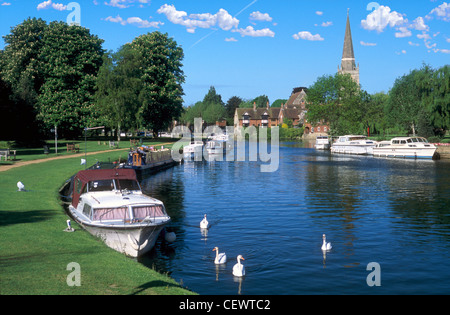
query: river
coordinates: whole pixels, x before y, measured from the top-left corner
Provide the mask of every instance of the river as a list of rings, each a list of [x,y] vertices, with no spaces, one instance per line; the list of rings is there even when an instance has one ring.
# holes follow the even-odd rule
[[[260,162],[242,161],[187,162],[142,180],[143,192],[163,201],[172,220],[168,228],[178,236],[174,244],[167,244],[160,239],[151,253],[139,259],[143,264],[169,275],[184,286],[200,294],[224,295],[357,294],[450,294],[450,162],[445,160],[431,161],[375,158],[370,156],[339,155],[304,147],[302,143],[282,142],[279,147],[280,160],[278,170],[273,173],[261,173]],[[232,275],[232,268],[239,254],[245,258],[246,277],[238,279]],[[215,246],[227,254],[228,262],[222,266],[214,265]],[[199,224],[205,213],[211,227],[205,234],[200,230]],[[321,250],[323,233],[334,248],[327,252]]]

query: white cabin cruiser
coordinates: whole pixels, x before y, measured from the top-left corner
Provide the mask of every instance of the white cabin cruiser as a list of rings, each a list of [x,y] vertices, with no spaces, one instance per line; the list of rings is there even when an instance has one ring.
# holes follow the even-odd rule
[[[215,155],[222,154],[225,152],[226,148],[226,143],[225,141],[213,140],[209,140],[206,145],[206,149],[208,153],[208,154]]]
[[[110,247],[129,256],[138,257],[152,249],[160,232],[166,224],[170,222],[170,218],[167,214],[162,202],[143,194],[140,187],[134,169],[92,169],[78,172],[74,177],[72,199],[69,209],[71,216],[84,228],[92,234],[99,237]]]
[[[373,156],[388,157],[410,158],[419,159],[432,159],[434,156],[437,149],[435,145],[429,143],[425,138],[421,137],[398,137],[391,139],[391,141],[383,141],[378,144],[373,150]]]
[[[330,148],[329,137],[327,136],[317,136],[316,138],[315,147],[316,149],[321,150],[327,150]]]
[[[334,153],[355,154],[360,155],[370,155],[373,153],[373,149],[376,145],[376,141],[368,140],[366,136],[358,135],[346,135],[344,136],[340,136],[336,142],[331,145],[331,152]]]
[[[184,147],[183,148],[183,152],[184,158],[190,159],[192,156],[196,157],[194,156],[202,157],[203,151],[203,145],[204,145],[203,141],[192,141],[190,144]]]

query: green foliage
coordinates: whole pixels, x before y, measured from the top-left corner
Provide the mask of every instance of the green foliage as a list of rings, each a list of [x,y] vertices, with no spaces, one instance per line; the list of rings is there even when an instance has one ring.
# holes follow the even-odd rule
[[[83,128],[94,123],[97,118],[93,97],[96,78],[98,70],[102,62],[103,51],[102,46],[103,41],[96,36],[90,34],[88,29],[78,26],[70,26],[62,22],[51,22],[48,26],[44,20],[35,19],[28,19],[12,29],[10,35],[5,36],[6,47],[2,57],[2,74],[5,80],[12,88],[13,98],[18,102],[23,102],[32,106],[36,112],[36,118],[43,122],[47,130],[58,124],[60,135],[64,136],[81,134]]]
[[[142,85],[141,75],[139,69],[141,56],[128,46],[123,46],[116,54],[105,54],[103,65],[100,70],[97,81],[97,90],[96,94],[97,104],[100,110],[105,125],[113,128],[117,127],[117,136],[120,141],[120,129],[138,129],[138,100]]]
[[[184,93],[182,87],[185,80],[181,62],[184,57],[183,51],[172,38],[168,38],[168,34],[163,34],[159,32],[153,32],[135,38],[128,46],[142,57],[140,61],[142,88],[139,95],[139,105],[138,116],[142,126],[152,130],[155,135],[160,131],[166,129],[174,119],[179,117],[183,110],[182,106]]]
[[[369,97],[367,93],[361,90],[359,86],[352,80],[350,75],[345,75],[337,74],[333,76],[321,76],[308,90],[306,106],[308,112],[306,115],[307,119],[314,124],[321,121],[325,121],[330,123],[331,134],[357,133],[361,131],[364,122],[368,120],[366,108],[369,103]]]
[[[279,99],[275,100],[272,104],[271,107],[276,108],[281,108],[281,105],[286,103],[289,100],[285,99]]]
[[[186,123],[193,124],[195,118],[201,118],[208,124],[215,124],[215,122],[226,117],[226,108],[222,101],[221,95],[217,94],[215,89],[212,85],[208,92],[205,96],[202,102],[198,102],[192,106],[186,109],[185,113],[183,115],[181,120]]]
[[[268,103],[270,104],[269,102],[269,98],[265,95],[261,95],[250,101],[246,101],[240,104],[239,108],[253,108],[254,105],[256,105],[256,108],[266,108]]]
[[[232,96],[227,102],[226,106],[226,117],[230,119],[234,119],[235,110],[236,110],[243,101],[240,97],[236,96]],[[233,125],[232,123],[231,125]]]

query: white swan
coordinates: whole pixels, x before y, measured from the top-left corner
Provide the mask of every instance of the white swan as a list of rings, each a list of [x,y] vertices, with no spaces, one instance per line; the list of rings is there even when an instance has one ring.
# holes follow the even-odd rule
[[[227,259],[227,257],[225,253],[219,253],[219,249],[220,248],[216,247],[212,250],[215,251],[216,251],[215,264],[222,264],[226,263]]]
[[[331,250],[332,248],[332,246],[330,242],[326,242],[326,236],[327,235],[323,234],[323,243],[321,249],[325,251],[327,250]]]
[[[209,222],[207,220],[207,215],[205,214],[203,219],[200,223],[200,228],[204,229],[208,229],[209,225]]]
[[[20,181],[17,183],[18,191],[25,191],[25,187],[24,184]]]
[[[246,260],[240,255],[238,255],[237,258],[237,265],[236,263],[233,267],[233,275],[237,277],[241,277],[245,276],[245,267],[240,262],[241,258],[242,260]]]

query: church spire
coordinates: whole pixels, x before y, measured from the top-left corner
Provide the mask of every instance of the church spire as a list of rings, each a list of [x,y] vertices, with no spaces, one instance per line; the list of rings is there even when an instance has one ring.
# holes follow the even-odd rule
[[[339,73],[346,73],[351,74],[352,78],[359,84],[359,67],[356,66],[356,64],[353,46],[352,35],[351,31],[349,13],[349,8],[347,11],[347,20],[345,33],[344,44],[342,59],[341,67],[339,69]]]
[[[345,35],[344,42],[344,46],[342,59],[351,59],[355,60],[352,37],[350,23],[349,14],[349,10],[348,8],[347,15],[347,21]]]

